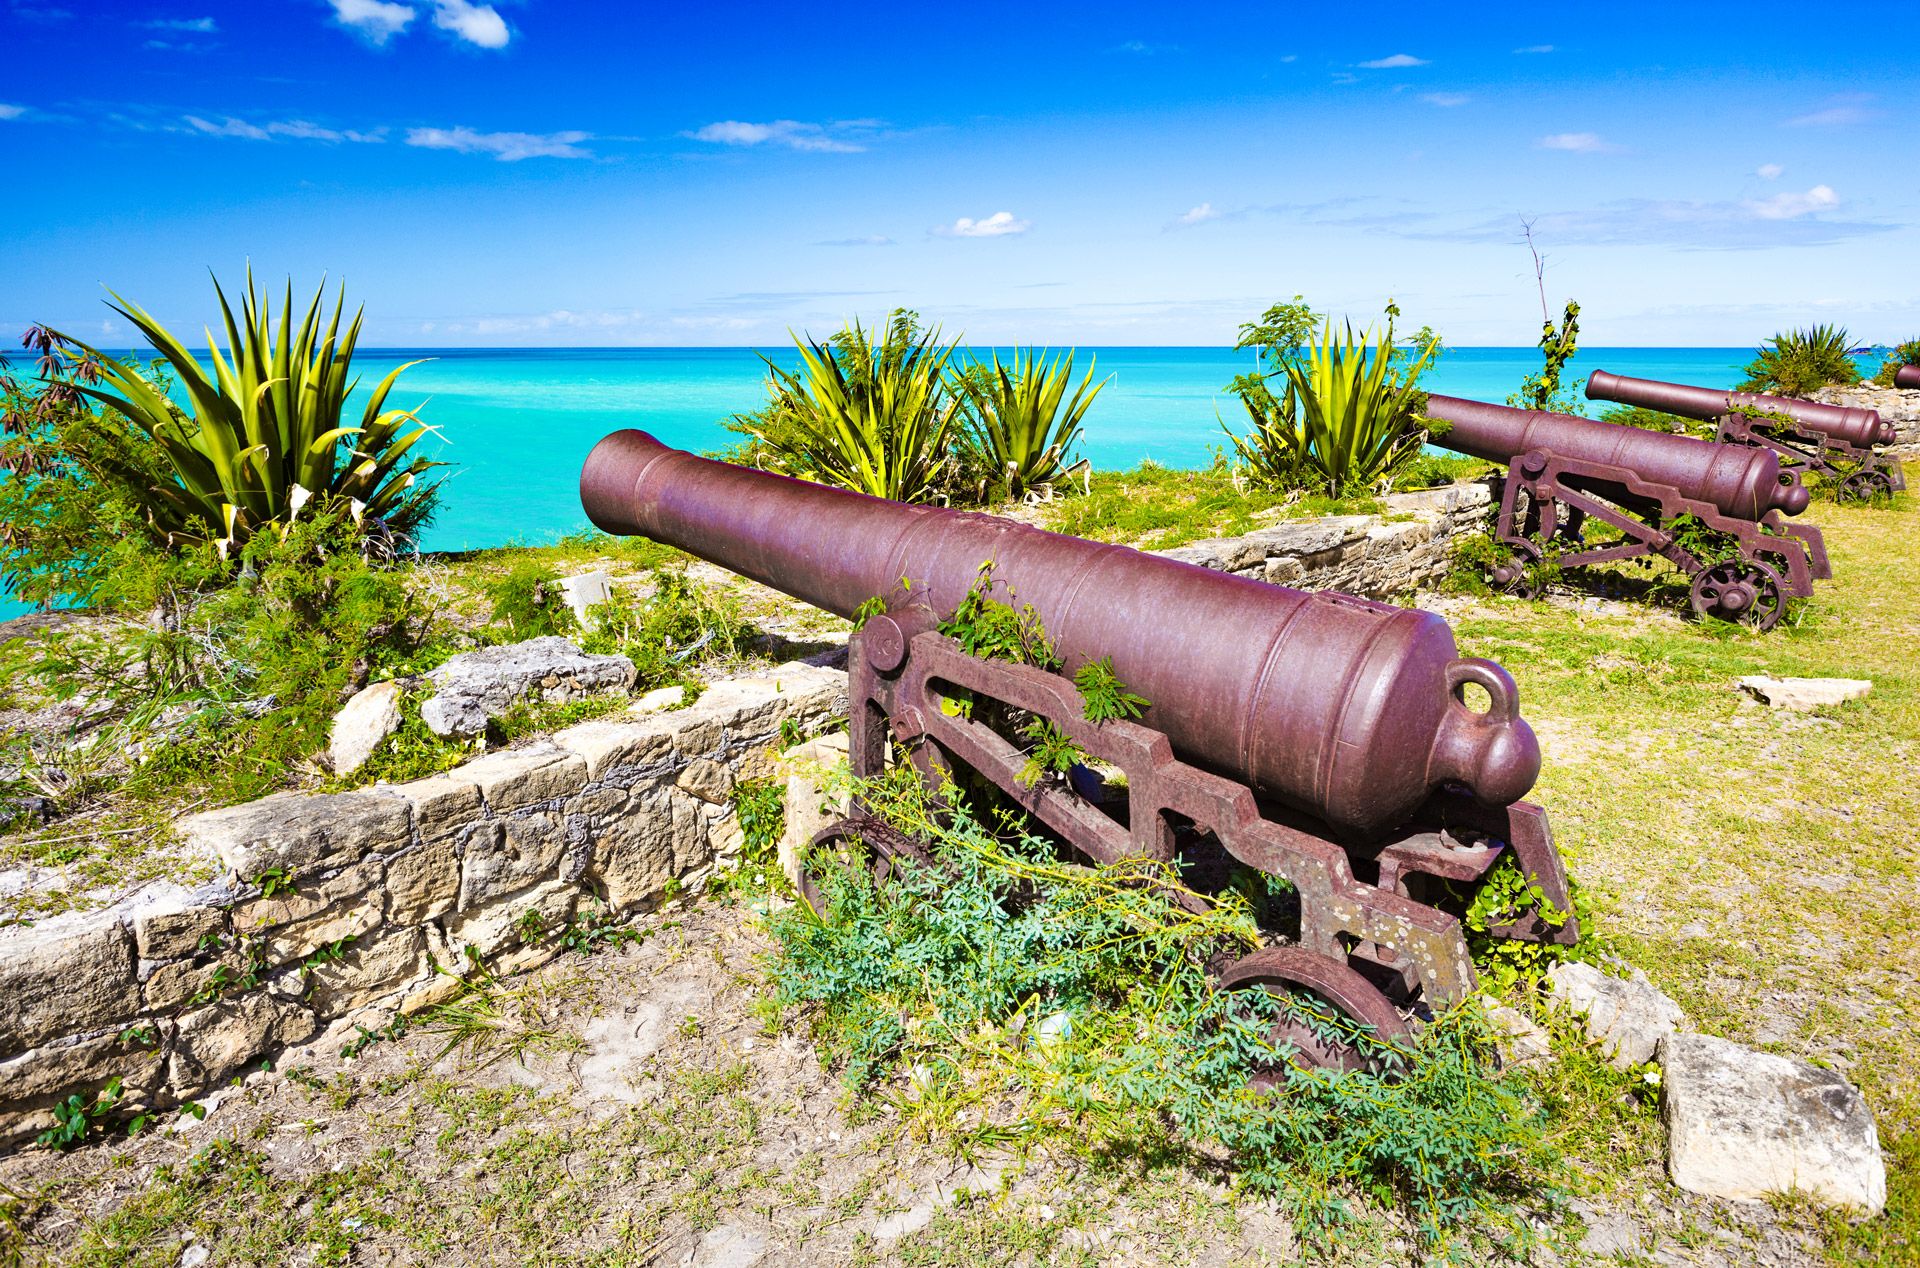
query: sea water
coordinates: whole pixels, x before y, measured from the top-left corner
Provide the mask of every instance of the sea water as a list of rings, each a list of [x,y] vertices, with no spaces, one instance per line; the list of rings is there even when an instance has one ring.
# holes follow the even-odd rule
[[[436,435],[418,447],[449,463],[438,515],[422,536],[423,550],[454,550],[546,541],[587,527],[576,493],[579,470],[588,451],[606,433],[624,427],[644,428],[669,445],[704,452],[740,440],[723,426],[735,414],[754,410],[767,400],[766,364],[749,348],[559,348],[555,349],[361,349],[354,362],[365,390],[397,365],[420,360],[403,373],[387,404],[415,409]],[[1083,453],[1099,469],[1128,468],[1148,459],[1170,466],[1205,465],[1228,441],[1222,425],[1245,430],[1245,413],[1225,385],[1253,368],[1252,354],[1222,348],[1079,348],[1075,377],[1091,369],[1103,387],[1085,418]],[[1570,378],[1597,370],[1712,387],[1732,387],[1753,351],[1746,348],[1616,348],[1582,350],[1567,369]],[[1535,348],[1449,348],[1421,382],[1435,392],[1503,403],[1542,362]],[[26,610],[0,597],[0,620]],[[772,354],[786,368],[795,362],[790,351]]]

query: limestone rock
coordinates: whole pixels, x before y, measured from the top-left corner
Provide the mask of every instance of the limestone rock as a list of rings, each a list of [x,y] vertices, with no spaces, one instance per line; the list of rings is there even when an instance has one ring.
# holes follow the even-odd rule
[[[470,910],[543,879],[558,868],[565,844],[561,818],[550,811],[520,814],[480,825],[465,843],[460,889],[459,910]]]
[[[252,1061],[283,1046],[302,1041],[315,1032],[313,1013],[296,1003],[280,999],[261,989],[240,996],[219,1001],[188,1013],[178,1020],[168,1076],[168,1093],[186,1097],[223,1081]]]
[[[503,814],[520,808],[562,801],[579,790],[586,780],[586,764],[581,758],[550,742],[485,755],[458,768],[458,775],[475,785],[492,813]]]
[[[628,712],[636,716],[660,712],[679,708],[686,700],[686,687],[679,685],[672,685],[654,689],[641,695],[630,708]]]
[[[447,919],[447,940],[457,953],[469,949],[483,957],[492,957],[525,941],[528,933],[535,930],[543,937],[561,929],[570,921],[578,888],[561,881],[549,881],[506,896],[478,910],[459,913]],[[464,957],[456,954],[450,963],[463,966]]]
[[[1549,1000],[1585,1017],[1587,1035],[1602,1047],[1614,1068],[1623,1070],[1653,1060],[1659,1040],[1672,1033],[1685,1018],[1684,1010],[1636,970],[1630,980],[1608,976],[1589,964],[1570,962],[1554,966],[1548,973]]]
[[[422,705],[422,719],[435,734],[446,736],[470,736],[482,733],[490,719],[502,715],[526,697],[536,695],[550,701],[566,701],[614,691],[625,692],[637,674],[631,661],[619,655],[587,655],[571,642],[559,636],[546,636],[515,644],[480,649],[451,658],[428,675],[438,692]]]
[[[425,968],[421,930],[412,927],[383,929],[349,947],[341,958],[314,965],[307,973],[311,1004],[320,1019],[326,1021],[397,991],[419,976]]]
[[[605,570],[595,570],[587,573],[559,579],[558,587],[561,597],[580,625],[585,628],[591,624],[590,608],[608,603],[612,600],[611,578]]]
[[[131,934],[113,912],[97,911],[56,916],[28,926],[0,930],[0,1054],[14,1053],[59,1036],[113,1025],[137,1011],[140,1005]]]
[[[676,781],[678,787],[707,802],[714,804],[725,804],[730,798],[733,785],[733,775],[727,767],[710,759],[700,758],[688,764]]]
[[[578,724],[555,733],[552,738],[555,744],[581,758],[586,765],[587,778],[596,781],[612,777],[616,772],[654,765],[666,758],[672,750],[673,725],[669,719],[653,717],[630,722],[595,720]]]
[[[1718,1037],[1676,1033],[1662,1041],[1662,1114],[1669,1131],[1669,1172],[1676,1185],[1692,1192],[1737,1199],[1755,1199],[1794,1188],[1828,1204],[1855,1207],[1876,1215],[1886,1203],[1886,1176],[1873,1117],[1861,1096],[1838,1074],[1789,1057],[1757,1052]]]
[[[1502,1060],[1509,1066],[1527,1065],[1547,1060],[1552,1055],[1548,1033],[1523,1013],[1488,996],[1482,996],[1481,1000],[1492,1028]]]
[[[350,774],[364,764],[386,738],[399,728],[401,718],[400,703],[403,689],[397,681],[370,683],[353,696],[333,718],[330,733],[329,756],[334,773],[339,776]]]
[[[283,792],[249,803],[193,815],[178,824],[185,840],[210,851],[243,880],[250,882],[277,866],[292,875],[320,865],[350,863],[369,853],[390,853],[410,840],[410,815],[407,801],[377,791],[314,795]]]
[[[1821,707],[1835,705],[1866,696],[1872,688],[1871,680],[1843,678],[1792,678],[1778,679],[1767,676],[1749,676],[1738,679],[1736,685],[1742,690],[1773,708],[1807,713]]]
[[[442,838],[405,851],[387,859],[385,875],[387,919],[395,924],[414,925],[444,914],[453,908],[460,891],[460,864],[452,841]]]
[[[142,888],[115,907],[132,926],[137,952],[144,959],[169,959],[196,953],[204,936],[225,930],[224,908],[240,895],[226,886],[208,885],[191,889],[173,882],[159,881]]]
[[[383,790],[405,799],[411,806],[416,830],[422,840],[431,841],[451,836],[482,814],[480,789],[470,780],[463,778],[463,769],[392,786],[382,786]]]

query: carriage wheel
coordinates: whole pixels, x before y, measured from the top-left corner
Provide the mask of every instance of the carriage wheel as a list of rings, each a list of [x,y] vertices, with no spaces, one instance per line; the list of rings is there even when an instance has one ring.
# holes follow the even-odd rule
[[[1533,542],[1522,539],[1504,542],[1513,551],[1507,561],[1493,568],[1487,579],[1496,591],[1526,599],[1537,599],[1545,587],[1537,568],[1544,558],[1544,552]]]
[[[1260,989],[1288,999],[1291,1007],[1266,1036],[1277,1049],[1292,1048],[1295,1063],[1322,1068],[1351,1071],[1377,1068],[1378,1058],[1349,1036],[1353,1030],[1364,1028],[1379,1042],[1399,1042],[1410,1036],[1410,1025],[1382,992],[1353,967],[1343,961],[1296,946],[1264,948],[1230,964],[1219,974],[1219,985],[1226,990]],[[1265,1090],[1278,1086],[1284,1079],[1278,1062],[1254,1070],[1248,1084]]]
[[[1759,631],[1771,630],[1778,623],[1785,611],[1785,587],[1778,573],[1770,565],[1759,561],[1733,560],[1710,566],[1695,576],[1690,588],[1691,604],[1696,613],[1744,625]]]
[[[931,857],[919,842],[878,820],[867,816],[857,816],[832,822],[809,841],[805,857],[799,863],[796,889],[815,915],[824,917],[828,905],[820,887],[824,872],[821,864],[828,853],[867,858],[869,870],[876,883],[883,883],[895,875],[903,859],[928,868],[935,866]]]
[[[1870,468],[1853,472],[1842,480],[1838,489],[1838,495],[1841,500],[1871,501],[1892,496],[1893,481],[1889,472],[1875,468]]]

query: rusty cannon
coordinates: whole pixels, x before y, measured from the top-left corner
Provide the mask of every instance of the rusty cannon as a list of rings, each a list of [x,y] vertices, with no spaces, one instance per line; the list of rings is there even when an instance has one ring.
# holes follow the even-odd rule
[[[1494,536],[1507,552],[1489,577],[1497,589],[1537,598],[1553,570],[1656,556],[1666,559],[1688,577],[1694,611],[1768,630],[1780,621],[1788,598],[1811,595],[1813,580],[1832,576],[1818,529],[1784,522],[1807,507],[1811,495],[1774,452],[1574,417],[1437,395],[1429,396],[1427,415],[1445,425],[1432,443],[1507,466]]]
[[[1894,387],[1909,390],[1920,390],[1920,364],[1908,364],[1897,368],[1894,378]]]
[[[1464,1000],[1476,985],[1458,912],[1506,859],[1544,899],[1501,926],[1501,937],[1571,943],[1577,936],[1563,867],[1541,808],[1521,800],[1538,776],[1539,751],[1510,674],[1489,660],[1459,657],[1450,627],[1438,616],[1331,593],[1307,593],[979,514],[894,502],[696,457],[630,429],[602,439],[582,468],[581,502],[601,530],[657,539],[843,617],[864,618],[849,641],[850,760],[857,777],[880,776],[890,760],[908,760],[937,791],[949,777],[1016,803],[1080,856],[1101,864],[1136,858],[1188,865],[1181,902],[1202,902],[1204,873],[1248,867],[1290,883],[1296,901],[1260,949],[1214,969],[1223,987],[1281,993],[1389,1040],[1406,1035],[1413,1020]],[[970,654],[939,629],[965,603],[1017,601],[1042,623],[1056,655],[1052,669]],[[881,874],[904,857],[926,859],[921,846],[857,812],[815,837],[816,849],[861,847]],[[1099,661],[1148,703],[1136,719],[1087,720],[1073,673]],[[1031,779],[1025,725],[1042,719],[1086,755],[1068,773]],[[1355,1052],[1315,1026],[1294,1026],[1281,1039],[1319,1064],[1352,1064]],[[817,903],[814,873],[802,872],[801,892]]]
[[[1630,405],[1717,424],[1720,442],[1770,449],[1778,455],[1783,468],[1829,480],[1842,498],[1861,499],[1883,496],[1906,488],[1900,464],[1879,453],[1875,447],[1893,443],[1896,430],[1873,409],[1830,405],[1799,399],[1669,383],[1594,371],[1585,390],[1589,399]]]

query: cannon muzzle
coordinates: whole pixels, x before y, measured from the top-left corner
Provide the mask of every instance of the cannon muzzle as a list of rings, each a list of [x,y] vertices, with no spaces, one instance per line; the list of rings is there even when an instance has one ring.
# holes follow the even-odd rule
[[[1739,412],[1785,415],[1803,428],[1859,448],[1892,443],[1895,431],[1891,423],[1883,422],[1876,410],[1847,406],[1834,406],[1800,399],[1691,386],[1636,378],[1596,370],[1589,377],[1585,393],[1589,399],[1627,404],[1701,420],[1711,420]]]
[[[903,504],[710,460],[664,446],[646,433],[626,429],[604,438],[584,462],[580,496],[591,521],[610,533],[646,535],[847,618],[873,596],[949,617],[990,561],[996,600],[1033,605],[1069,671],[1109,655],[1117,676],[1152,703],[1141,722],[1165,734],[1177,755],[1320,819],[1345,840],[1369,839],[1402,824],[1434,791],[1462,787],[1485,805],[1509,805],[1529,791],[1541,760],[1511,677],[1493,662],[1459,656],[1450,627],[1438,616],[1335,594],[1306,593],[1112,545],[1055,534],[989,515]],[[1489,708],[1478,712],[1465,702],[1469,684],[1483,689]]]
[[[1895,387],[1908,390],[1920,390],[1920,365],[1910,364],[1899,367],[1896,371],[1894,379]],[[1890,436],[1886,444],[1891,442]]]

